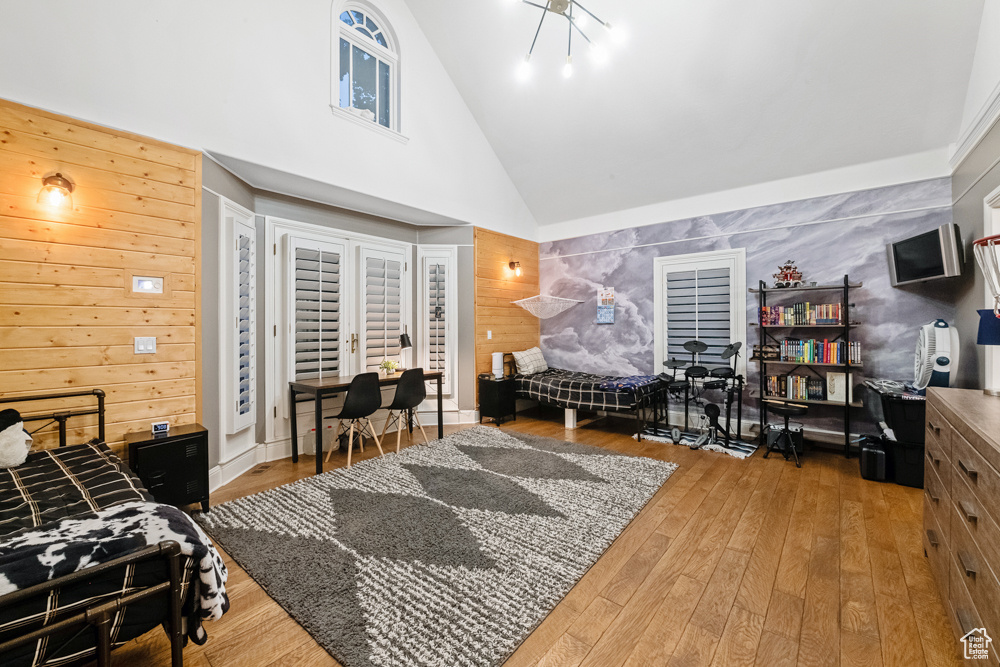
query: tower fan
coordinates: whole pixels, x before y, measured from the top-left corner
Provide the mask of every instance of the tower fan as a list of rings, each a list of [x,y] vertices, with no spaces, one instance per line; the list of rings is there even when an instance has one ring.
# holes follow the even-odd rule
[[[948,387],[953,383],[957,372],[959,355],[959,339],[957,329],[948,325],[944,320],[939,319],[922,326],[919,332],[915,355],[915,377],[913,385],[916,390],[924,391],[928,386]]]

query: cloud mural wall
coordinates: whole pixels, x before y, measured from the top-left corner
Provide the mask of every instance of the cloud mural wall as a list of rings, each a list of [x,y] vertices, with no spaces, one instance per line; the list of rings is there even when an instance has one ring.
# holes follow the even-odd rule
[[[541,323],[541,346],[549,365],[573,370],[620,375],[659,373],[654,367],[653,258],[731,248],[746,248],[748,286],[755,286],[760,278],[769,281],[779,265],[791,258],[805,275],[803,279],[824,284],[841,282],[845,274],[864,287],[854,291],[854,319],[865,323],[852,331],[852,339],[861,341],[865,376],[911,380],[917,331],[921,325],[939,317],[953,323],[956,312],[952,296],[957,281],[965,280],[971,270],[967,262],[965,276],[898,288],[891,287],[884,245],[952,221],[950,178],[942,178],[718,214],[545,243],[540,246],[541,293],[585,301],[579,305]],[[614,325],[596,325],[596,292],[602,285],[616,288],[616,319]],[[837,409],[822,408],[813,411],[822,423],[838,431]],[[757,322],[755,295],[747,294],[747,322]],[[748,328],[746,341],[751,345],[757,341],[757,329]],[[756,367],[750,362],[751,386],[756,386]],[[784,297],[789,303],[800,299]]]

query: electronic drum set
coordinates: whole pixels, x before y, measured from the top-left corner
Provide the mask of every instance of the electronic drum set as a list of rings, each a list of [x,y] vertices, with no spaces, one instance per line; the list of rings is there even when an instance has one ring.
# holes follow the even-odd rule
[[[742,397],[746,379],[736,371],[742,343],[737,341],[726,346],[720,356],[724,360],[732,360],[732,366],[707,367],[699,363],[699,356],[710,348],[704,341],[692,340],[683,344],[683,348],[692,355],[690,362],[672,358],[662,364],[671,371],[659,374],[660,386],[653,424],[645,429],[645,435],[668,439],[677,444],[687,441],[693,450],[712,445],[744,455],[754,452],[757,446],[741,442],[740,437],[742,422]],[[684,406],[684,429],[669,425],[669,409],[671,402],[682,401]],[[691,403],[703,412],[698,416],[699,426],[694,432],[690,427]],[[715,392],[720,392],[725,411],[725,426],[720,423],[723,407],[708,400]],[[736,406],[736,433],[731,434],[732,410],[734,402]],[[662,415],[663,427],[659,426]]]

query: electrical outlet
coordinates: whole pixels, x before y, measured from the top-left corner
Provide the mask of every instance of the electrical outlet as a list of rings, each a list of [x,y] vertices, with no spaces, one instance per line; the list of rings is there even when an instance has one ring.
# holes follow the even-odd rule
[[[156,351],[156,337],[134,337],[134,354],[154,354]]]
[[[492,339],[492,332],[493,331],[489,330],[487,332],[487,339],[490,340]]]

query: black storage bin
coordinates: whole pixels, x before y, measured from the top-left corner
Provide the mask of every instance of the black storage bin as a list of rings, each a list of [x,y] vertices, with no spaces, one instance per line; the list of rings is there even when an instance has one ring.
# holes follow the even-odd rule
[[[886,423],[892,429],[897,441],[907,443],[924,445],[925,440],[925,422],[926,404],[924,400],[905,399],[898,395],[883,394],[881,398]]]
[[[923,443],[915,443],[895,441],[890,443],[892,450],[892,467],[894,475],[894,481],[898,484],[923,489],[925,452]]]

